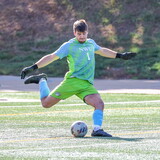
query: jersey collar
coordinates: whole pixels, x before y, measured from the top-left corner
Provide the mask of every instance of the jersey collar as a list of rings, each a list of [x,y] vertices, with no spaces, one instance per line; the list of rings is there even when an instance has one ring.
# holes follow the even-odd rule
[[[77,39],[76,37],[74,38],[72,39],[74,39],[76,43],[83,44],[84,44],[88,41],[87,40],[83,43],[80,43]]]

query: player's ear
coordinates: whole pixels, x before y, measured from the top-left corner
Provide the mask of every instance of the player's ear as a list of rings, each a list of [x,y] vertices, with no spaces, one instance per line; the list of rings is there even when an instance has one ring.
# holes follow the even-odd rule
[[[76,35],[76,31],[73,31],[74,35],[75,37]]]

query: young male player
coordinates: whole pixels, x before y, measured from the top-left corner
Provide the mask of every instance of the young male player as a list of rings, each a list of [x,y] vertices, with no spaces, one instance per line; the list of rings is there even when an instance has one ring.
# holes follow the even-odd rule
[[[24,79],[27,74],[39,68],[41,68],[60,58],[67,57],[68,64],[69,66],[69,70],[66,74],[64,79],[59,86],[57,86],[54,90],[50,92],[47,83],[47,75],[43,73],[38,75],[33,75],[27,78],[24,82],[26,84],[34,83],[39,84],[40,90],[40,94],[41,102],[43,107],[48,108],[54,105],[60,101],[75,95],[82,99],[85,103],[94,107],[93,117],[93,131],[91,135],[92,136],[113,137],[102,129],[103,113],[104,107],[104,103],[101,98],[97,90],[93,86],[95,66],[95,53],[105,57],[114,58],[121,58],[126,60],[133,57],[137,54],[130,52],[122,53],[118,53],[114,51],[107,48],[101,47],[97,45],[95,41],[87,38],[88,34],[88,26],[85,20],[81,19],[76,21],[73,25],[74,38],[69,40],[69,41],[62,44],[59,49],[54,52],[43,57],[37,62],[34,65],[24,68],[21,73],[21,79]]]

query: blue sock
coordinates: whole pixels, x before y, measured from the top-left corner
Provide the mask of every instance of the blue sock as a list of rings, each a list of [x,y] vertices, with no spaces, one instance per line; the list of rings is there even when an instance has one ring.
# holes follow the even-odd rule
[[[93,114],[93,118],[92,116],[93,120],[93,126],[95,127],[99,126],[99,129],[102,125],[103,119],[103,111],[98,109],[96,109]]]
[[[50,92],[50,89],[49,88],[46,80],[41,80],[39,84],[40,95],[40,99],[41,99],[48,96]]]

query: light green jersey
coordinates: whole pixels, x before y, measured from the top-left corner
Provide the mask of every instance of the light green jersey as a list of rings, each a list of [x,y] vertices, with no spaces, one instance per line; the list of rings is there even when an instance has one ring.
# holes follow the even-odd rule
[[[66,74],[65,77],[67,78],[71,78],[75,77],[80,79],[87,80],[91,83],[93,84],[94,79],[95,65],[95,51],[100,49],[100,46],[96,44],[94,40],[90,39],[88,39],[83,43],[79,43],[77,39],[75,38],[74,38],[70,40],[61,45],[59,49],[55,51],[55,53],[61,60],[63,57],[67,57],[67,61],[69,66],[69,70]]]

